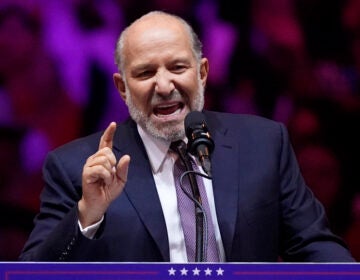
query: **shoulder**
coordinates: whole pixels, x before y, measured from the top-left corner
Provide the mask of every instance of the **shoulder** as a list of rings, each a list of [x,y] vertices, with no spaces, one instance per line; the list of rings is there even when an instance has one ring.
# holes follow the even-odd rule
[[[99,146],[100,139],[103,134],[105,129],[99,131],[83,137],[75,139],[55,149],[51,153],[59,155],[69,155],[73,158],[77,156],[85,155],[87,157],[92,154],[93,154],[98,150]],[[136,131],[136,125],[130,118],[124,122],[120,123],[117,123],[117,127],[114,138],[114,146],[117,146],[118,142],[122,135],[129,135],[131,132]]]
[[[53,172],[57,170],[60,172],[66,171],[71,173],[80,174],[82,166],[84,165],[88,157],[96,152],[98,148],[99,142],[102,132],[98,132],[81,138],[76,139],[65,144],[53,150],[48,153],[43,166],[44,170],[52,171]]]
[[[98,149],[99,142],[103,131],[101,131],[82,137],[69,142],[57,148],[50,152],[59,155],[65,155],[70,154],[73,158],[75,155],[86,154],[91,154]]]
[[[252,134],[258,134],[263,135],[270,134],[287,134],[286,128],[284,124],[267,118],[255,115],[243,114],[237,114],[220,112],[208,111],[204,111],[208,125],[210,130],[220,131],[225,134],[245,134],[243,133]]]
[[[47,156],[47,161],[53,162],[57,162],[65,164],[74,167],[78,165],[82,166],[86,161],[87,158],[97,152],[99,147],[100,139],[104,132],[104,129],[95,133],[79,138],[75,139],[49,152]],[[117,124],[117,128],[114,137],[114,149],[118,150],[125,146],[133,145],[133,140],[137,132],[136,123],[130,118],[125,121]]]

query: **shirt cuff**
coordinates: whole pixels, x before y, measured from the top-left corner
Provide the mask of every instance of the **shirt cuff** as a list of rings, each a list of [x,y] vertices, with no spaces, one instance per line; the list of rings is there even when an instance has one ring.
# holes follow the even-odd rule
[[[78,219],[78,224],[81,232],[84,236],[90,239],[93,239],[103,220],[104,220],[104,215],[98,222],[89,226],[85,228],[82,228],[80,221]]]

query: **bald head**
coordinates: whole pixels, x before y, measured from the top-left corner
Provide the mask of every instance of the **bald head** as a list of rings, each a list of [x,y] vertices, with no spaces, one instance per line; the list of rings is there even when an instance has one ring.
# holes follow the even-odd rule
[[[160,11],[153,11],[144,15],[135,21],[125,29],[124,29],[119,38],[116,45],[115,56],[115,62],[119,71],[120,72],[124,72],[124,68],[126,61],[126,57],[124,56],[125,50],[130,51],[128,50],[134,46],[133,42],[134,38],[146,37],[151,33],[151,40],[154,40],[155,36],[163,32],[169,32],[169,34],[175,34],[182,33],[188,42],[194,56],[199,62],[202,57],[202,45],[197,35],[189,24],[184,20],[178,16]]]

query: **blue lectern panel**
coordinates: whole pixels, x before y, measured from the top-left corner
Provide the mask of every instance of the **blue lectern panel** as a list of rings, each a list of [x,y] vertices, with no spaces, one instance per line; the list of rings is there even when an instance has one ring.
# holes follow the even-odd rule
[[[155,280],[180,279],[184,280],[203,279],[210,279],[225,280],[229,279],[244,280],[301,280],[305,279],[326,280],[360,279],[360,264],[352,263],[333,264],[285,263],[222,263],[218,264],[196,263],[185,264],[165,263],[36,263],[4,262],[0,264],[0,280],[74,280],[140,280]]]

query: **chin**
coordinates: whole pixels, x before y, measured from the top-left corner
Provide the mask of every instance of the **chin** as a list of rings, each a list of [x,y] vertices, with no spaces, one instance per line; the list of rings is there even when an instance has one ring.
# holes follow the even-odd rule
[[[167,141],[173,141],[177,140],[182,139],[185,137],[185,133],[183,121],[180,122],[176,121],[170,121],[165,123],[157,124],[150,122],[146,123],[145,125],[148,132],[155,137]]]

